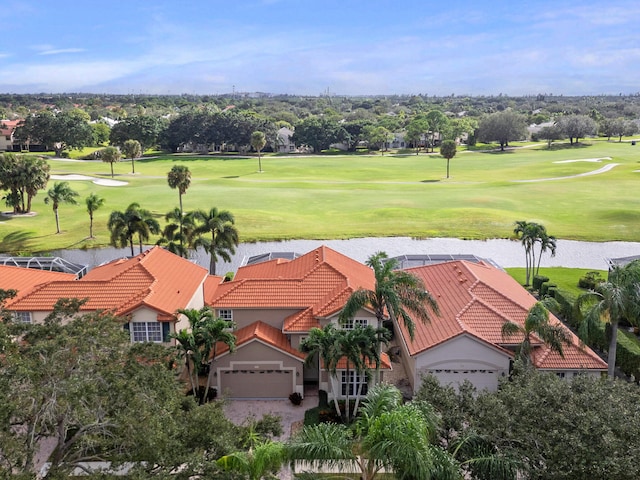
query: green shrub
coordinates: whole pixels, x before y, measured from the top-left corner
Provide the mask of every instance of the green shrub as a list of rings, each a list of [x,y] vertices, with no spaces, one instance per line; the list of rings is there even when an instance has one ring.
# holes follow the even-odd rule
[[[540,291],[541,289],[542,284],[549,281],[549,278],[545,276],[541,275],[534,275],[532,285],[534,290]]]
[[[600,272],[596,271],[589,271],[584,276],[579,279],[578,283],[578,287],[585,289],[591,290],[595,289],[597,284],[605,281],[605,279],[601,277]]]
[[[543,297],[547,295],[548,295],[548,289],[553,288],[557,289],[557,284],[548,282],[543,282],[539,290],[540,296]]]
[[[576,315],[575,304],[576,298],[568,292],[559,288],[554,291],[554,297],[558,304],[558,312],[553,312],[560,316],[573,327],[575,327],[579,324],[580,318]]]
[[[618,334],[616,361],[616,365],[627,375],[633,375],[637,381],[640,380],[640,345],[636,337],[631,333],[621,329],[619,329]]]

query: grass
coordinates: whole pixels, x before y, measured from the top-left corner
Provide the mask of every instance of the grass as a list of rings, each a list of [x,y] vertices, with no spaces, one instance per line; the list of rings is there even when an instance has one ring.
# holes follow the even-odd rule
[[[559,289],[567,292],[576,297],[585,292],[585,290],[578,287],[578,283],[579,279],[589,272],[594,270],[590,269],[566,268],[562,267],[541,267],[539,273],[544,276],[548,277],[550,282],[556,284]],[[525,283],[525,268],[517,268],[506,268],[507,273],[522,285]],[[602,278],[607,279],[607,271],[599,271]]]
[[[192,173],[192,184],[183,198],[185,210],[217,208],[232,211],[242,241],[301,239],[335,239],[373,236],[450,237],[481,239],[510,237],[515,219],[541,222],[558,238],[597,241],[617,240],[640,241],[640,195],[634,195],[640,175],[640,148],[624,143],[595,140],[576,147],[548,149],[543,145],[503,152],[460,152],[451,162],[451,178],[445,179],[447,161],[438,155],[345,155],[285,157],[265,156],[262,161],[264,173],[258,173],[258,157],[223,156],[161,155],[136,161],[136,174],[132,176],[129,160],[114,165],[115,179],[128,182],[124,187],[99,186],[87,181],[74,181],[71,185],[80,195],[80,206],[61,205],[60,210],[61,234],[55,235],[55,221],[51,206],[44,205],[42,191],[34,200],[35,217],[0,218],[0,252],[38,252],[61,248],[87,248],[107,245],[109,240],[106,224],[111,210],[123,210],[134,200],[153,212],[161,222],[165,213],[178,205],[178,193],[167,186],[166,175],[174,164],[187,165]],[[105,179],[110,179],[109,164],[100,162],[77,162],[50,159],[51,174],[80,174]],[[95,214],[95,239],[88,240],[89,219],[83,199],[92,192],[104,197],[107,204]],[[530,180],[570,176],[595,170],[610,162],[621,164],[605,174],[551,181],[517,182],[513,180]],[[559,160],[612,157],[602,163],[553,163]]]

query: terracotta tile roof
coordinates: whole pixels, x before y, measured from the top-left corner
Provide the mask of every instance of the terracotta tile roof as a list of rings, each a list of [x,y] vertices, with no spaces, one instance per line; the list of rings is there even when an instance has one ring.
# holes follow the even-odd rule
[[[261,341],[273,347],[296,357],[302,360],[306,358],[305,354],[291,347],[289,340],[280,330],[261,321],[257,321],[249,325],[234,332],[236,337],[236,349],[252,341],[256,340]],[[226,353],[230,350],[227,345],[219,342],[217,348],[218,355]]]
[[[0,135],[7,136],[11,136],[17,126],[22,120],[0,120]]]
[[[392,368],[391,362],[389,357],[384,351],[381,355],[381,359],[380,370],[391,370]],[[342,357],[339,361],[335,369],[342,370],[346,370],[347,366],[347,362],[346,357]],[[367,362],[367,367],[370,369],[375,369],[375,363],[371,362]],[[353,369],[353,364],[351,364],[349,369]],[[323,366],[324,369],[324,363]]]
[[[475,263],[464,261],[455,261],[407,269],[423,280],[427,288],[438,301],[441,313],[440,317],[433,315],[431,324],[425,325],[417,321],[415,337],[412,343],[405,328],[401,324],[400,329],[407,342],[410,354],[415,355],[465,332],[500,347],[518,344],[522,338],[517,336],[503,338],[501,333],[502,325],[508,321],[523,325],[528,311],[535,303],[536,299],[517,283],[514,279],[504,272],[484,263]],[[564,347],[564,359],[552,352],[536,336],[533,343],[537,346],[534,357],[534,364],[540,369],[580,369],[584,368],[604,370],[607,365],[590,349],[582,345],[579,339],[568,329],[573,344]],[[556,317],[550,314],[550,321],[556,324],[563,325]]]
[[[12,305],[12,309],[24,311],[50,311],[59,298],[73,298],[88,299],[82,310],[107,310],[119,315],[126,314],[139,307],[144,305],[156,311],[165,319],[170,319],[178,308],[186,308],[194,295],[208,276],[207,270],[167,251],[159,247],[155,247],[130,259],[117,260],[95,268],[78,281],[54,281],[41,285]]]
[[[53,281],[59,281],[72,280],[76,278],[75,274],[57,272],[53,272],[35,269],[0,265],[0,289],[7,290],[12,289],[17,290],[17,296],[13,299],[7,302],[7,306],[17,301],[24,296],[35,287],[41,284]]]
[[[294,260],[278,259],[239,268],[233,281],[224,283],[209,290],[204,302],[216,308],[273,308],[300,309],[298,313],[292,315],[285,319],[283,332],[303,332],[319,325],[318,318],[334,314],[340,310],[351,292],[360,287],[373,288],[374,280],[372,269],[325,246],[322,246]]]

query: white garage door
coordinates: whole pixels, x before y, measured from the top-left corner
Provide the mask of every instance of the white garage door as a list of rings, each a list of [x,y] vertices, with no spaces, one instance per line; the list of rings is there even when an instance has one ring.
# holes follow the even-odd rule
[[[233,370],[221,372],[221,383],[222,393],[232,398],[287,398],[293,391],[293,379],[294,372],[291,370],[286,370],[265,369],[263,370]]]

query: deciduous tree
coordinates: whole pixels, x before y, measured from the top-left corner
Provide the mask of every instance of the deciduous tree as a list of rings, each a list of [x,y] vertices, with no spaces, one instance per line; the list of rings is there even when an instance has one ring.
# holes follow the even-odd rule
[[[516,113],[511,110],[506,110],[491,114],[483,118],[480,122],[478,132],[478,137],[480,141],[487,142],[491,142],[495,141],[499,143],[502,151],[510,142],[525,139],[527,134],[526,129],[526,120],[524,116]]]

